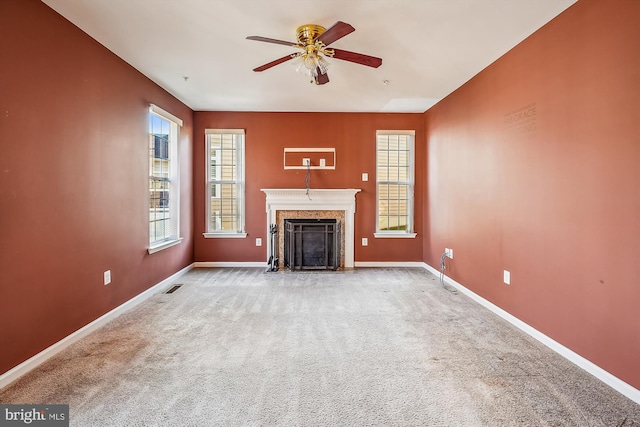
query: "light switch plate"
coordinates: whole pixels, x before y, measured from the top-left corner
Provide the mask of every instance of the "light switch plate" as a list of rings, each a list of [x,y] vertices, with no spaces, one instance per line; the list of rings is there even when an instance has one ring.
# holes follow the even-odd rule
[[[503,280],[505,284],[510,285],[510,272],[506,270],[504,270],[503,273]]]
[[[111,283],[111,274],[110,270],[108,270],[104,272],[103,277],[103,281],[104,285],[107,285]]]

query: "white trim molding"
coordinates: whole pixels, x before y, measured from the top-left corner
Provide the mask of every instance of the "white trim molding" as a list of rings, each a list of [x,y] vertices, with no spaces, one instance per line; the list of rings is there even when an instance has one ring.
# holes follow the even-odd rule
[[[276,222],[276,212],[280,210],[341,210],[345,212],[345,224],[344,235],[345,241],[344,268],[354,268],[354,218],[356,207],[356,194],[362,190],[358,189],[261,189],[266,195],[267,229],[266,236],[270,235],[269,227]],[[267,239],[267,254],[271,254],[271,239]]]
[[[514,316],[480,296],[449,277],[445,275],[444,278],[445,282],[481,305],[499,316],[552,350],[600,380],[620,393],[637,403],[640,404],[640,390],[627,383],[590,361],[571,350]],[[423,267],[437,276],[440,275],[440,271],[423,262]]]
[[[180,127],[184,126],[183,125],[183,120],[182,120],[176,116],[158,106],[154,104],[150,104],[149,107],[149,112],[151,112],[159,115],[175,123]]]
[[[373,234],[375,238],[415,238],[417,235],[417,233],[395,233],[381,232],[377,232]]]
[[[418,267],[424,267],[424,263],[420,261],[400,261],[396,262],[382,261],[355,261],[355,267],[379,267],[384,268],[401,267],[405,268]]]
[[[168,248],[179,244],[182,242],[183,238],[179,238],[164,242],[163,242],[159,244],[156,244],[148,248],[148,252],[149,254],[153,254]]]
[[[203,233],[204,238],[245,238],[247,237],[247,233],[224,233],[210,232],[207,232]]]
[[[261,267],[266,269],[268,266],[266,262],[195,262],[193,265],[194,268],[210,268],[245,267],[249,268],[256,267]]]
[[[134,297],[100,317],[43,350],[0,376],[0,389],[4,388],[24,375],[71,345],[92,333],[120,315],[143,302],[173,284],[173,282],[193,268],[193,264],[191,264]]]

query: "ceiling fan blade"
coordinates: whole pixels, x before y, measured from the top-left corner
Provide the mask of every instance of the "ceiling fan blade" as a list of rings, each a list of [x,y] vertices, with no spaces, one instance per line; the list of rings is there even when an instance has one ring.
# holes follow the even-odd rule
[[[329,82],[329,79],[328,74],[324,73],[325,74],[322,74],[319,67],[317,69],[318,76],[315,79],[315,81],[317,85],[321,85],[325,84]]]
[[[286,41],[269,38],[258,36],[249,36],[245,38],[249,40],[259,41],[277,44],[285,45],[295,47],[299,47],[299,44],[297,43]]]
[[[351,25],[341,21],[339,21],[317,37],[317,40],[322,42],[326,46],[327,46],[339,39],[349,34],[356,30]]]
[[[375,68],[377,68],[382,64],[382,60],[383,59],[363,54],[357,53],[339,49],[333,49],[334,53],[333,58],[339,59],[364,65]]]
[[[275,60],[256,68],[252,71],[259,72],[264,71],[270,68],[280,64],[294,58],[297,54],[294,53]]]

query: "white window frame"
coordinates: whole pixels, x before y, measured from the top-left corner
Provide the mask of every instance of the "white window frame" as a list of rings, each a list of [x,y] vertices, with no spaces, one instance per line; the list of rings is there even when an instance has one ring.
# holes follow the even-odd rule
[[[183,125],[183,121],[177,117],[163,109],[151,103],[149,109],[149,115],[155,115],[169,122],[170,128],[168,147],[169,161],[169,213],[170,217],[169,224],[169,233],[165,238],[158,240],[152,240],[151,232],[149,232],[149,242],[148,253],[152,254],[176,245],[183,240],[180,234],[181,225],[180,220],[180,191],[179,168],[179,152],[178,145],[180,129]],[[148,203],[149,227],[151,222],[151,206],[149,202],[149,192],[147,197]],[[149,170],[149,182],[152,178],[153,170]],[[149,140],[153,137],[151,130],[149,130]],[[150,168],[153,168],[153,159],[150,159]]]
[[[247,234],[245,230],[245,133],[244,129],[205,129],[205,147],[206,151],[205,160],[205,183],[206,181],[205,200],[206,213],[205,220],[205,231],[202,235],[206,238],[246,238]],[[210,157],[211,150],[210,141],[210,135],[223,135],[225,134],[238,135],[242,136],[236,148],[236,178],[233,182],[236,187],[236,200],[238,204],[238,229],[234,230],[215,230],[210,228],[212,215],[211,208],[211,185],[217,181],[222,177],[217,176],[218,180],[212,180],[210,166],[211,166]],[[220,188],[218,183],[216,188]]]
[[[375,145],[376,155],[376,212],[375,223],[376,230],[374,234],[374,238],[414,238],[418,235],[414,231],[414,205],[415,195],[414,191],[415,187],[415,130],[376,130],[376,137]],[[410,152],[409,180],[400,182],[382,181],[378,175],[379,160],[378,157],[379,152],[378,147],[378,142],[379,136],[387,136],[390,135],[403,135],[411,137]],[[408,185],[407,226],[407,230],[379,230],[379,218],[380,214],[379,210],[380,200],[379,187],[385,183],[396,183]]]

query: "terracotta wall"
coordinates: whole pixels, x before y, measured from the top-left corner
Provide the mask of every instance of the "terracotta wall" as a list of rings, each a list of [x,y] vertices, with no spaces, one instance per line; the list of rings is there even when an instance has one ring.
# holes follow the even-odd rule
[[[215,262],[239,261],[244,262],[267,262],[266,244],[267,234],[265,195],[260,188],[305,188],[305,170],[284,170],[284,148],[321,148],[332,147],[336,149],[336,170],[311,170],[311,188],[359,188],[363,190],[356,197],[355,234],[355,261],[422,261],[422,243],[425,233],[422,223],[425,170],[424,118],[422,114],[329,113],[194,112],[194,244],[196,261]],[[201,235],[205,230],[205,142],[204,131],[208,128],[237,128],[246,130],[246,231],[249,236],[245,239],[206,239]],[[414,239],[375,239],[375,183],[376,129],[416,129],[416,230],[419,236]],[[362,237],[368,237],[369,245],[363,248],[360,243]],[[263,247],[255,247],[256,237],[263,238]],[[369,173],[369,181],[361,182],[362,172]]]
[[[640,315],[640,96],[640,2],[633,0],[581,0],[426,113],[428,133],[428,209],[424,227],[431,230],[424,248],[426,262],[437,267],[444,247],[454,248],[449,274],[460,283],[633,386],[640,389]],[[511,286],[503,284],[504,269],[511,271]]]
[[[38,0],[0,1],[0,50],[2,57],[0,78],[0,374],[8,370],[191,263],[192,259],[191,163],[192,149],[192,111]],[[184,119],[180,143],[182,190],[181,209],[183,243],[153,255],[147,255],[148,227],[148,103],[154,103]],[[103,286],[103,272],[109,268],[112,274],[112,284]]]

